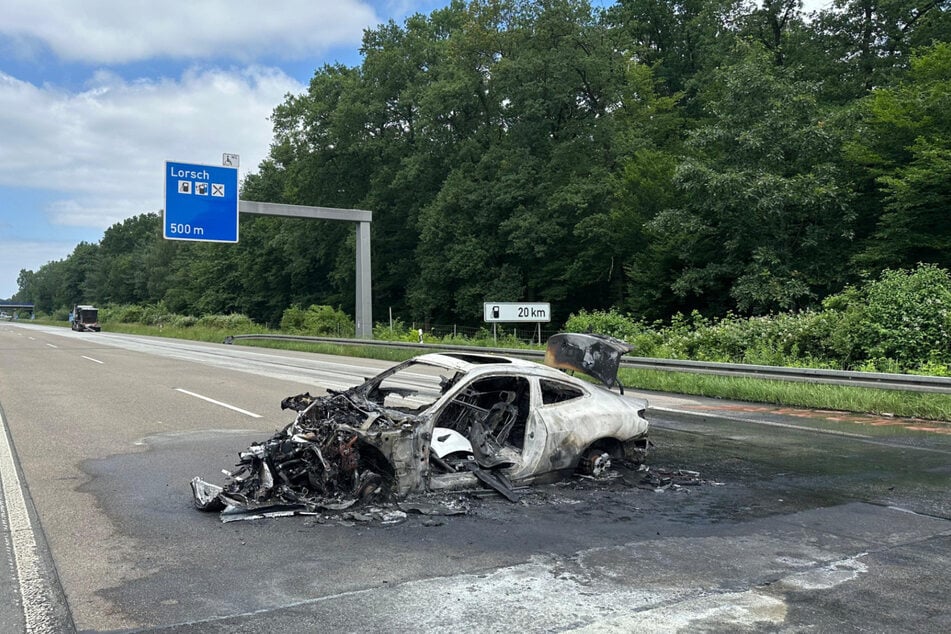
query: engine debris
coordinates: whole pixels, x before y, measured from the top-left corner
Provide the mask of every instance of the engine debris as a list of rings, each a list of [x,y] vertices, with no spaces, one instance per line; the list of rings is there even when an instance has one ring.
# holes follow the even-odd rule
[[[191,483],[196,506],[203,510],[221,510],[224,516],[283,507],[314,512],[320,510],[342,511],[358,503],[385,499],[391,492],[394,475],[388,463],[370,443],[360,441],[360,431],[381,436],[387,433],[400,433],[403,421],[390,416],[380,407],[349,391],[316,398],[306,394],[289,397],[282,402],[282,408],[296,410],[298,414],[294,421],[265,442],[253,444],[239,455],[240,460],[235,470],[226,473],[230,482],[221,488],[196,478]]]

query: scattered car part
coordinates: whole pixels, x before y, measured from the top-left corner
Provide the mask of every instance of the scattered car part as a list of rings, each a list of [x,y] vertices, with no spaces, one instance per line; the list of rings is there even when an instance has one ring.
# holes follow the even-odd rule
[[[703,482],[698,471],[679,469],[656,468],[652,469],[648,467],[644,466],[641,471],[642,475],[641,479],[637,486],[658,491],[663,491],[669,489],[679,489],[686,486],[700,486]]]
[[[438,503],[421,500],[407,500],[398,504],[398,507],[406,513],[414,513],[423,515],[436,516],[465,515],[469,510],[468,503],[462,500],[438,502]]]
[[[520,494],[513,489],[512,484],[506,477],[497,470],[487,469],[478,464],[473,462],[468,465],[470,470],[476,477],[480,481],[490,488],[498,492],[511,502],[518,502],[521,498]]]
[[[433,429],[433,436],[431,444],[431,451],[440,458],[444,458],[451,454],[457,453],[468,454],[473,454],[472,444],[467,438],[457,431],[450,429],[437,427]]]
[[[190,485],[193,492],[193,499],[197,508],[208,511],[220,511],[224,509],[225,505],[219,496],[223,489],[222,487],[203,481],[198,476],[191,480]]]
[[[632,347],[623,341],[605,335],[572,333],[561,333],[551,336],[546,344],[545,364],[557,368],[582,372],[603,382],[609,389],[617,385],[623,395],[623,387],[617,377],[621,356],[631,351]]]

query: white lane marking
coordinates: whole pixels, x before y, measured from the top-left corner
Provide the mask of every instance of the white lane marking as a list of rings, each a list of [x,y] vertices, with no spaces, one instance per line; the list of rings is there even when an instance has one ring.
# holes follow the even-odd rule
[[[232,410],[254,418],[261,418],[260,415],[242,409],[210,398],[199,394],[197,394],[181,388],[175,388],[175,390],[184,394],[198,398],[206,401]]]
[[[31,336],[29,336],[28,339],[32,341],[35,341],[35,338]]]
[[[45,345],[51,348],[57,348],[57,346],[53,344],[47,343]]]
[[[104,364],[104,362],[87,356],[81,355],[82,356],[80,357],[98,364]]]
[[[8,439],[6,423],[0,412],[0,481],[2,481],[2,500],[8,521],[14,559],[16,580],[20,590],[21,602],[27,632],[56,632],[53,611],[52,591],[40,569],[37,543]]]

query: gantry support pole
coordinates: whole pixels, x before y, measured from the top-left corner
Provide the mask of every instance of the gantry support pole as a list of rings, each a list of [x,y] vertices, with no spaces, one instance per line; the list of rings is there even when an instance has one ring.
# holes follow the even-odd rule
[[[356,291],[355,315],[356,337],[372,339],[372,311],[370,241],[370,224],[372,220],[372,212],[365,210],[331,208],[291,205],[239,200],[238,206],[239,213],[276,216],[347,221],[356,222]]]

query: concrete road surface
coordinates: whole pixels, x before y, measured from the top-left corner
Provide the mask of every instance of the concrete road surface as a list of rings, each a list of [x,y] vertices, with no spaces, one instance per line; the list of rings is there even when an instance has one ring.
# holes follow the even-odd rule
[[[3,556],[0,560],[0,631],[74,631],[252,632],[317,631],[386,632],[663,632],[726,631],[951,632],[951,495],[951,425],[648,394],[655,447],[649,474],[618,471],[608,480],[577,479],[534,489],[517,505],[490,494],[452,496],[470,509],[466,516],[395,516],[392,523],[312,516],[226,523],[193,508],[188,483],[195,474],[220,483],[247,444],[265,439],[293,418],[278,407],[285,395],[349,387],[389,364],[383,362],[1,323],[0,328],[0,464]]]

